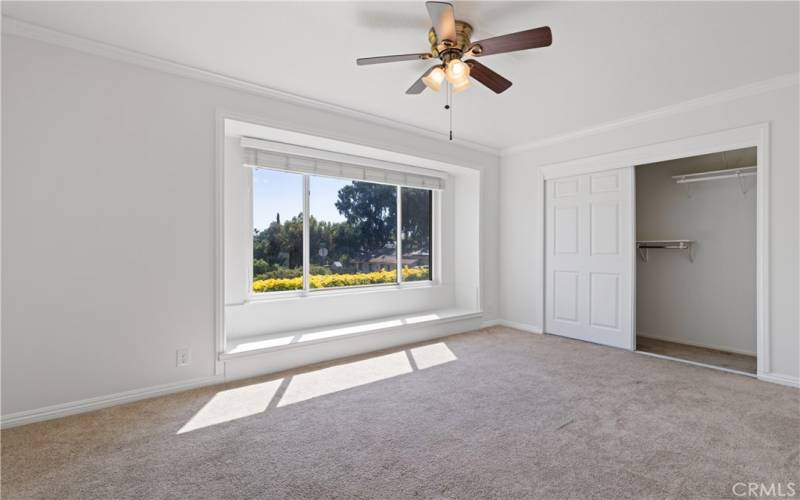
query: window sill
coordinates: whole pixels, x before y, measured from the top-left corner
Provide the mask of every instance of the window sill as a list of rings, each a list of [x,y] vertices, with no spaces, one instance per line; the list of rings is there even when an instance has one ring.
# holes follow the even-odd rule
[[[482,318],[482,312],[462,309],[447,309],[399,316],[387,317],[369,321],[334,326],[330,328],[302,330],[234,340],[228,342],[226,351],[218,356],[220,361],[294,348],[359,336],[390,332],[413,326],[428,326],[462,320]]]
[[[403,290],[436,288],[442,286],[440,282],[432,281],[426,281],[424,282],[405,282],[401,284],[380,284],[334,288],[327,288],[313,289],[306,292],[301,290],[295,291],[286,291],[272,292],[257,294],[250,294],[246,300],[240,303],[231,303],[225,305],[227,306],[244,305],[256,303],[285,300],[331,297],[346,295],[353,295],[369,293],[379,293],[394,292]]]

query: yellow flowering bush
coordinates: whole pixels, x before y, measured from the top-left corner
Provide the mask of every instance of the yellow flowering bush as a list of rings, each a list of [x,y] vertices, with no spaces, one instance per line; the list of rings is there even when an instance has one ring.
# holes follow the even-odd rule
[[[387,283],[392,283],[396,281],[396,272],[392,270],[383,270],[366,273],[349,274],[310,275],[310,288],[324,288],[365,285]],[[277,291],[297,290],[302,289],[303,285],[302,277],[290,278],[258,280],[253,282],[253,291],[259,293]],[[416,281],[429,279],[429,270],[425,268],[413,268],[405,267],[402,271],[404,281]]]

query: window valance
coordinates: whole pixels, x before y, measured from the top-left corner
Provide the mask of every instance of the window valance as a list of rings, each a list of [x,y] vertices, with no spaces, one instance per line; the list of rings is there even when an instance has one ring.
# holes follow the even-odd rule
[[[241,144],[244,152],[243,163],[245,167],[262,168],[306,174],[355,180],[417,188],[444,190],[446,173],[378,160],[266,140],[243,137]]]

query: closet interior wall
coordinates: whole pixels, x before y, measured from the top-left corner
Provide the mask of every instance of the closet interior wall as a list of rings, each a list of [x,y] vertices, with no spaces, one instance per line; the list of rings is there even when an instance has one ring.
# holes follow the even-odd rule
[[[675,176],[694,173],[754,166],[756,162],[756,147],[644,165],[636,166],[636,241],[669,240],[691,240],[691,251],[679,249],[649,249],[646,262],[637,254],[636,329],[638,336],[752,356],[756,356],[756,175],[679,184]]]

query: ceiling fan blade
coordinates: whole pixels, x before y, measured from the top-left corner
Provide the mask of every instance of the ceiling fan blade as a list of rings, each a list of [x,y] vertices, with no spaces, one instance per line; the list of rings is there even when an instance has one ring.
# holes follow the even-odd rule
[[[499,94],[508,89],[513,83],[479,62],[474,60],[468,60],[464,62],[470,67],[470,76],[472,77],[496,93]]]
[[[478,41],[471,44],[466,52],[471,52],[474,57],[524,50],[549,46],[552,42],[552,33],[548,26],[542,27],[510,34],[499,36]]]
[[[424,73],[407,89],[406,94],[413,95],[422,93],[426,87],[425,83],[423,82],[423,78],[429,75],[438,65],[435,65],[430,68]]]
[[[429,14],[437,37],[437,41],[441,43],[445,40],[456,43],[456,32],[454,11],[452,3],[437,1],[427,1],[426,6]]]
[[[418,53],[414,54],[408,54],[384,56],[363,58],[356,59],[356,63],[360,66],[365,65],[414,60],[427,60],[433,56],[429,53]]]

